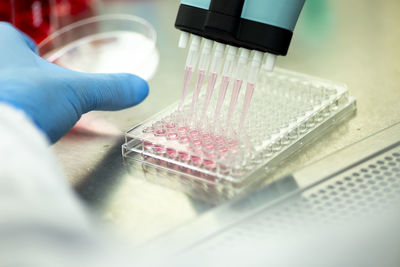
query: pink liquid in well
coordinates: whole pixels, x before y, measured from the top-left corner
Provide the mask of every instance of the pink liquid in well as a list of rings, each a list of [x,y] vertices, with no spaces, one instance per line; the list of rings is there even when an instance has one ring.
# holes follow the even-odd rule
[[[167,135],[167,139],[172,141],[173,140],[177,140],[178,138],[178,134],[176,133],[168,133]]]
[[[189,133],[191,137],[196,138],[198,138],[200,135],[201,134],[200,131],[195,129],[196,130],[191,130]]]
[[[174,121],[169,118],[155,123],[150,127],[153,131],[152,135],[159,137],[160,143],[156,143],[143,140],[142,144],[144,151],[152,152],[162,157],[179,161],[186,164],[189,164],[195,167],[204,168],[210,171],[215,171],[218,161],[233,153],[239,149],[239,142],[236,138],[228,137],[223,133],[215,134],[212,129],[205,130],[179,123]],[[249,89],[246,93],[246,98],[250,101],[255,87],[250,85]],[[241,81],[236,81],[234,85],[235,94],[239,94],[241,85]],[[184,147],[182,151],[178,151],[173,142],[179,142]],[[229,78],[227,78],[222,89],[225,93],[229,83]],[[169,162],[171,168],[184,168]],[[161,166],[166,163],[162,160],[156,163]],[[170,142],[170,145],[166,145],[165,141]],[[195,175],[202,175],[200,172]],[[227,172],[229,171],[227,167]]]
[[[204,138],[206,139],[202,139],[203,145],[213,144],[214,143],[212,139],[210,138]]]
[[[206,114],[208,107],[210,103],[211,99],[215,86],[218,76],[218,74],[214,72],[210,74],[207,87],[206,95],[205,100],[202,111],[202,117],[204,118]]]
[[[155,144],[154,147],[155,152],[158,154],[164,154],[166,151],[165,147],[161,145],[157,144]]]
[[[215,149],[215,145],[212,143],[208,143],[203,146],[204,150],[205,151],[210,152],[214,150]]]
[[[190,157],[188,153],[184,152],[180,152],[182,151],[178,152],[179,159],[184,162],[187,162],[188,161]]]
[[[230,81],[230,77],[226,76],[223,76],[219,93],[218,98],[217,104],[215,112],[214,117],[216,120],[219,118],[220,113],[225,97]]]
[[[220,147],[218,150],[218,152],[222,154],[223,155],[225,154],[230,150],[226,147]]]
[[[206,71],[204,70],[199,70],[198,75],[198,77],[194,92],[193,93],[191,108],[190,115],[193,115],[195,111],[195,110],[198,100],[203,83],[206,73]]]
[[[222,136],[217,136],[215,139],[215,143],[219,145],[223,144],[225,142],[225,138]]]
[[[201,166],[202,162],[202,161],[201,157],[192,155],[191,157],[191,161],[193,164],[194,165],[198,167]]]
[[[166,124],[165,127],[169,130],[174,129],[176,126],[176,124],[172,122],[170,122]]]
[[[195,155],[201,155],[202,153],[202,147],[200,146],[193,146],[191,150]]]
[[[204,163],[205,168],[209,169],[213,169],[217,166],[216,165],[215,161],[210,160],[206,159],[205,158]]]
[[[211,139],[209,140],[211,140],[213,136],[209,133],[206,133],[202,135],[203,140]]]
[[[202,141],[200,139],[196,139],[195,141],[194,139],[192,143],[194,147],[201,147],[202,145]]]
[[[164,129],[158,129],[154,131],[154,134],[157,136],[165,136],[166,132],[166,130]]]
[[[188,136],[181,136],[179,139],[179,143],[184,144],[185,144],[189,143],[190,139]]]
[[[184,135],[188,132],[188,127],[184,126],[183,127],[179,127],[178,130],[179,134]]]
[[[183,85],[182,93],[181,98],[179,105],[179,110],[181,110],[187,93],[192,76],[193,72],[193,68],[188,66],[188,67],[185,68],[184,78]]]
[[[235,80],[233,89],[232,94],[231,100],[228,111],[227,120],[227,125],[229,125],[235,108],[237,103],[239,94],[242,86],[243,82],[242,80]]]
[[[166,151],[169,157],[173,159],[177,157],[178,155],[177,151],[175,149],[171,148],[167,148]]]

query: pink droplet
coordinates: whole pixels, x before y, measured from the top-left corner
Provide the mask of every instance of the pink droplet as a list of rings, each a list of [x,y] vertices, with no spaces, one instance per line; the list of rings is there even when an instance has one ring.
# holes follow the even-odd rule
[[[202,141],[204,146],[207,145],[214,144],[212,139],[203,139]]]
[[[178,138],[178,134],[176,133],[168,133],[167,135],[167,139],[170,140],[177,140]]]
[[[181,136],[179,139],[179,143],[180,143],[184,144],[189,143],[190,139],[188,136]]]

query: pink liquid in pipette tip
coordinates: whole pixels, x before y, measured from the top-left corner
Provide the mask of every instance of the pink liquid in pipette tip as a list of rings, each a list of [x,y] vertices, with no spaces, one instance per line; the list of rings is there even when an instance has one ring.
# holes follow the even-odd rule
[[[218,74],[214,72],[213,71],[210,75],[208,82],[206,94],[205,101],[203,107],[202,114],[202,116],[204,119],[213,93],[218,76]]]
[[[255,84],[253,83],[248,83],[247,86],[245,96],[244,104],[239,126],[239,133],[243,129],[244,123],[249,109],[254,92]]]
[[[187,92],[192,76],[193,72],[193,68],[189,66],[185,68],[184,78],[183,85],[182,94],[181,99],[179,105],[179,110],[181,110],[185,99],[186,97]]]
[[[193,92],[193,96],[192,101],[190,115],[194,115],[193,114],[195,111],[196,106],[201,89],[206,73],[206,71],[204,70],[199,70],[198,75],[197,83],[196,84],[195,91]]]
[[[228,111],[227,120],[227,125],[229,125],[235,108],[237,103],[238,98],[243,82],[243,80],[235,80],[231,100]]]
[[[215,120],[218,120],[220,113],[225,97],[230,81],[230,77],[226,76],[223,76],[219,93],[217,104],[215,112]]]

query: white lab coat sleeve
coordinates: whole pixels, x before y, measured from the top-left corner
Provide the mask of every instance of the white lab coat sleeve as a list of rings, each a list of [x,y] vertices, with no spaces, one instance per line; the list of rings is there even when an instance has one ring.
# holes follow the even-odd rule
[[[24,113],[4,103],[0,103],[0,248],[0,266],[28,266],[32,267],[61,266],[125,266],[128,261],[126,256],[120,256],[117,243],[111,242],[95,230],[84,207],[68,184],[59,167],[52,153],[45,135],[39,130],[34,125]]]

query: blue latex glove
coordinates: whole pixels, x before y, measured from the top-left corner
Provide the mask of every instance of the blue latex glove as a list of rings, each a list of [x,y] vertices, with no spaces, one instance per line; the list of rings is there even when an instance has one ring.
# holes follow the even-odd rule
[[[36,46],[32,40],[7,23],[0,22],[0,102],[6,102],[24,111],[49,138],[51,142],[55,142],[69,131],[83,114],[92,110],[117,110],[126,108],[139,103],[148,95],[148,85],[143,79],[131,74],[89,74],[68,70],[48,62],[36,54]]]

